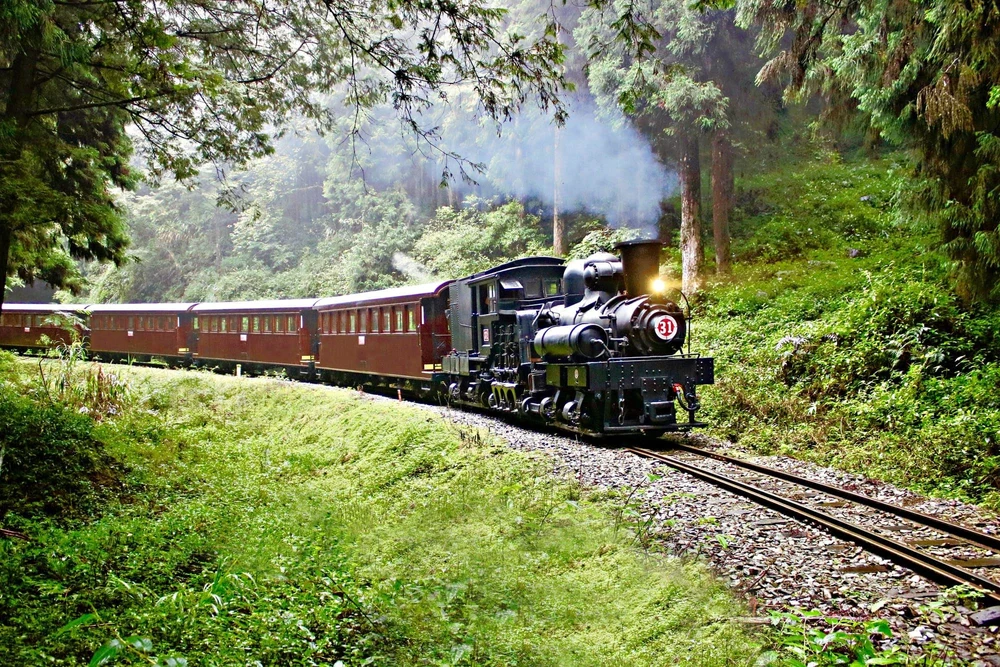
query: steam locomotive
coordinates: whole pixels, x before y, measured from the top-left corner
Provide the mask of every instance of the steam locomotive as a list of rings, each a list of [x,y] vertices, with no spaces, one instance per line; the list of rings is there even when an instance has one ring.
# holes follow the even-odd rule
[[[655,241],[635,241],[616,245],[621,257],[603,252],[568,264],[539,257],[516,261],[455,282],[451,287],[450,328],[453,351],[443,358],[442,369],[447,378],[447,397],[455,403],[482,405],[570,430],[592,434],[683,430],[702,425],[694,417],[699,405],[695,387],[715,381],[713,359],[680,354],[686,335],[686,319],[677,304],[662,297],[654,287],[659,271],[661,244]],[[531,297],[524,285],[561,279],[561,294]],[[678,406],[687,413],[687,420],[678,420]]]
[[[662,244],[655,241],[632,241],[615,246],[620,256],[605,252],[567,263],[552,257],[527,257],[457,280],[320,299],[206,303],[58,305],[54,304],[5,304],[0,322],[0,346],[22,350],[64,345],[74,336],[84,340],[92,357],[105,360],[153,361],[250,373],[279,368],[297,379],[391,391],[495,411],[574,432],[595,435],[686,430],[705,425],[697,421],[697,386],[714,383],[713,359],[683,352],[688,323],[679,305],[665,298],[658,276]],[[57,313],[75,314],[75,332],[69,332]]]

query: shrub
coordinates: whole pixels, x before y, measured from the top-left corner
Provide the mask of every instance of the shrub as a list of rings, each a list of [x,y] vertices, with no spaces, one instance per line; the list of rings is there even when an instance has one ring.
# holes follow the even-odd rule
[[[119,465],[105,450],[103,444],[95,438],[93,421],[85,415],[75,413],[62,406],[38,402],[16,394],[10,386],[2,386],[0,390],[0,521],[12,512],[21,516],[46,515],[63,518],[77,517],[93,511],[104,490],[116,481]]]

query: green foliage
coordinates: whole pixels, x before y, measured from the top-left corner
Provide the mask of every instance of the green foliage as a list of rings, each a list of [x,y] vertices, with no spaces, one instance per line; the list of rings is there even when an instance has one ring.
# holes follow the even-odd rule
[[[900,182],[894,160],[833,162],[809,159],[752,178],[740,194],[733,234],[740,261],[733,280],[719,283],[701,300],[702,316],[695,323],[695,345],[718,359],[717,385],[706,389],[703,405],[716,434],[761,452],[791,454],[935,493],[971,499],[995,506],[1000,500],[1000,404],[996,400],[1000,370],[996,334],[1000,313],[993,307],[967,309],[947,285],[948,259],[934,248],[933,235],[915,224],[904,224],[896,212],[892,193]]]
[[[6,277],[15,273],[26,281],[38,277],[76,292],[82,286],[72,258],[125,263],[128,242],[121,208],[112,191],[134,187],[138,177],[130,165],[133,143],[125,128],[132,128],[153,181],[167,175],[188,181],[197,175],[199,165],[213,162],[219,172],[271,153],[273,135],[285,132],[285,123],[294,113],[323,129],[342,129],[353,144],[360,139],[366,114],[377,106],[391,107],[407,133],[424,144],[435,144],[435,134],[421,115],[436,100],[446,100],[450,89],[460,89],[474,98],[487,119],[508,119],[530,96],[560,119],[566,116],[559,97],[566,84],[559,67],[564,57],[550,18],[543,21],[547,28],[532,41],[504,25],[506,10],[465,0],[434,5],[411,0],[359,8],[348,2],[274,2],[264,11],[252,0],[173,1],[168,9],[151,2],[112,3],[77,0],[56,3],[39,0],[15,0],[0,8],[0,255],[0,302]],[[338,127],[330,107],[340,107],[347,126]],[[459,156],[445,152],[446,166]],[[267,246],[268,237],[247,240]]]
[[[818,611],[804,611],[791,613],[772,613],[772,622],[777,634],[778,650],[768,656],[771,663],[791,667],[804,667],[808,665],[878,665],[909,664],[915,661],[896,646],[882,652],[875,647],[874,641],[892,639],[892,634],[889,624],[885,620],[861,621],[847,618],[825,617]]]
[[[22,395],[8,383],[0,386],[0,521],[17,523],[23,519],[49,517],[59,520],[91,515],[120,473],[120,469],[96,435],[91,420],[64,405],[40,403]]]
[[[414,258],[440,278],[452,278],[475,273],[516,258],[550,252],[544,236],[539,229],[539,218],[526,214],[520,202],[512,201],[495,208],[470,196],[459,211],[448,207],[440,208],[413,247]]]
[[[354,392],[269,380],[237,380],[208,374],[133,368],[125,372],[145,401],[98,426],[108,449],[127,464],[127,492],[69,530],[26,519],[17,524],[32,540],[0,540],[0,643],[18,664],[78,663],[230,664],[256,661],[262,664],[661,664],[666,659],[699,665],[751,660],[757,645],[726,617],[737,612],[725,590],[696,565],[648,560],[636,552],[630,522],[612,522],[610,501],[550,475],[548,462],[509,450],[482,433],[450,425],[422,410],[360,397]],[[3,372],[27,374],[33,366],[17,363]]]
[[[1000,135],[997,131],[1000,114],[993,94],[1000,77],[1000,56],[995,47],[1000,17],[993,2],[938,0],[928,3],[888,3],[872,0],[832,6],[818,0],[791,4],[769,0],[745,0],[737,3],[740,24],[759,26],[762,51],[779,53],[761,70],[760,79],[782,79],[791,94],[805,96],[821,88],[842,112],[859,110],[874,132],[897,144],[912,146],[919,156],[907,194],[911,212],[939,225],[946,250],[955,263],[956,286],[967,301],[1000,297],[1000,245],[997,221],[1000,217]],[[785,38],[790,29],[796,37],[789,43]]]
[[[614,253],[616,244],[638,238],[639,234],[638,230],[623,227],[618,229],[602,228],[589,232],[579,243],[572,247],[568,255],[568,259],[583,259],[599,252],[605,252]]]
[[[901,175],[906,165],[894,160],[855,160],[847,163],[824,157],[814,159],[794,159],[794,166],[763,173],[741,185],[737,193],[732,229],[734,253],[736,260],[773,262],[802,256],[807,250],[826,249],[847,251],[852,244],[862,245],[869,240],[888,237],[898,225],[900,233],[911,233],[911,228],[899,223],[896,205],[897,193],[904,181]]]

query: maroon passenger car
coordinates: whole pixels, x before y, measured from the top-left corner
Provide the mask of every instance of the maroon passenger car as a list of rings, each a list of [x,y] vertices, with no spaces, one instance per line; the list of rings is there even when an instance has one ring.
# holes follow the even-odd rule
[[[342,374],[365,374],[429,382],[433,371],[439,370],[442,357],[450,351],[450,337],[446,316],[450,280],[421,285],[386,289],[372,292],[328,298],[317,301],[319,347],[316,368],[323,378],[331,380]]]
[[[0,347],[9,347],[17,349],[39,349],[72,342],[74,336],[71,329],[81,341],[88,332],[84,324],[86,306],[67,304],[30,304],[8,303],[3,305],[0,320]],[[75,321],[59,315],[77,317]],[[43,342],[42,336],[47,337],[48,343]]]
[[[295,300],[201,303],[192,308],[192,352],[195,362],[205,364],[214,361],[239,363],[251,367],[280,367],[291,373],[311,374],[315,356],[314,337],[316,322],[315,299],[299,299]]]
[[[161,303],[157,304],[99,304],[90,306],[90,351],[98,357],[114,359],[121,358],[148,360],[155,357],[170,361],[190,361],[191,308],[193,303]]]

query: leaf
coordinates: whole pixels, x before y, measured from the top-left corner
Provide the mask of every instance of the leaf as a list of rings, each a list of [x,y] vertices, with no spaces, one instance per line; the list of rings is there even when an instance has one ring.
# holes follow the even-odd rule
[[[157,667],[188,667],[188,661],[183,657],[159,657],[155,659],[154,665]],[[342,667],[342,663],[340,663]],[[334,667],[336,667],[335,663]]]
[[[66,624],[53,633],[52,637],[58,636],[76,627],[87,625],[93,622],[99,622],[100,619],[97,613],[87,613]]]
[[[870,606],[870,612],[874,613],[878,611],[882,608],[887,604],[890,600],[884,599],[875,603]]]
[[[887,620],[877,620],[875,621],[871,621],[865,624],[866,631],[869,633],[878,633],[886,637],[892,637],[892,630]]]
[[[124,646],[120,640],[116,639],[112,639],[100,647],[94,654],[88,664],[88,667],[99,667],[109,663],[116,658]]]
[[[766,651],[759,656],[755,662],[755,667],[765,667],[778,661],[780,655],[775,651]]]
[[[132,647],[136,650],[143,653],[150,653],[152,650],[152,643],[151,639],[144,637],[133,636],[125,638],[124,643]]]

